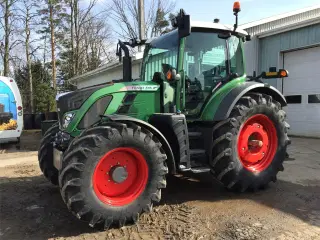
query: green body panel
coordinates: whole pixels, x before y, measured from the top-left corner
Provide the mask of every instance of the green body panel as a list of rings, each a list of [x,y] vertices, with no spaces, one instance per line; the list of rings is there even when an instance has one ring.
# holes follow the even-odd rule
[[[69,133],[74,137],[80,134],[82,130],[77,129],[77,126],[93,104],[99,99],[105,96],[110,95],[113,97],[108,107],[105,112],[105,114],[112,114],[116,113],[124,98],[128,92],[137,94],[136,96],[127,114],[126,115],[134,117],[144,121],[147,121],[150,115],[156,112],[160,112],[160,105],[158,100],[160,96],[160,86],[153,82],[128,82],[126,83],[116,83],[110,86],[103,87],[92,94],[83,104],[79,109],[71,112],[75,113],[75,117],[73,119],[70,123],[65,131]]]
[[[156,92],[138,92],[136,97],[129,110],[127,114],[125,115],[129,116],[145,121],[149,119],[150,115],[154,113],[160,112],[160,105],[158,100],[160,96],[160,92]],[[107,111],[107,114],[111,114],[115,112],[116,111]]]
[[[204,121],[212,121],[217,110],[219,106],[223,101],[224,97],[234,88],[240,85],[246,81],[246,75],[244,75],[229,82],[222,87],[213,95],[205,106],[200,116],[199,120]]]

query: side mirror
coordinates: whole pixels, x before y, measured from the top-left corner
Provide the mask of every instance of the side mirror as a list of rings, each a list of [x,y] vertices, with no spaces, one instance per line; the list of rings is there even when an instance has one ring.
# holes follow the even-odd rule
[[[179,39],[190,35],[191,34],[191,30],[190,15],[186,15],[185,11],[182,9],[180,9],[180,11],[178,15],[172,19],[171,20],[172,27],[177,28],[178,28]]]
[[[190,15],[184,15],[182,19],[180,25],[179,23],[179,28],[178,33],[179,31],[179,37],[181,38],[189,36],[191,33],[191,32]]]

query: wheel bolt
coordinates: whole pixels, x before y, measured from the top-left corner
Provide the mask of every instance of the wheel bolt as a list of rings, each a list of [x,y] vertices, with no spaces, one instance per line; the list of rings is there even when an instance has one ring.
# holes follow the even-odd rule
[[[260,125],[256,126],[259,128],[260,128]]]
[[[263,153],[262,151],[262,155],[265,155],[264,151]]]

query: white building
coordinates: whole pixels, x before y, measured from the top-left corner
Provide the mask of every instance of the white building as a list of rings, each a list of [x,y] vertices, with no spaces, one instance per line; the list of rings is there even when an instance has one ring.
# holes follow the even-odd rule
[[[247,73],[250,74],[254,71],[259,72],[266,71],[271,67],[283,68],[289,70],[289,78],[268,80],[267,82],[276,87],[283,93],[287,100],[288,104],[286,109],[288,120],[291,126],[289,133],[293,135],[316,137],[320,137],[320,5],[304,9],[291,12],[268,18],[242,25],[241,27],[247,31],[252,36],[252,41],[246,43],[245,48],[247,68]]]
[[[78,76],[74,77],[69,80],[70,83],[77,86],[78,89],[83,88],[104,83],[109,81],[121,79],[121,77],[123,73],[122,63],[118,62],[114,62],[107,64],[103,65],[98,68],[94,70]],[[140,76],[140,72],[142,61],[143,56],[143,52],[139,52],[132,57],[132,78],[137,80]]]

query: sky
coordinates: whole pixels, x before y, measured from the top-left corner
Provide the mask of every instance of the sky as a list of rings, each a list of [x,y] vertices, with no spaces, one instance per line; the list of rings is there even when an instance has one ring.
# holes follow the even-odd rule
[[[261,19],[284,13],[320,4],[320,0],[244,0],[240,1],[241,7],[241,11],[239,14],[239,25]],[[234,0],[176,0],[176,10],[183,8],[187,13],[191,15],[191,20],[202,21],[213,21],[214,18],[219,18],[221,23],[228,24],[234,24],[234,17],[232,11],[233,4]]]
[[[241,11],[239,14],[239,25],[276,15],[297,10],[316,5],[320,6],[320,0],[240,0],[241,7]],[[216,18],[219,18],[221,23],[228,24],[233,24],[235,20],[232,10],[234,0],[176,0],[176,6],[175,10],[178,11],[181,7],[189,14],[191,15],[191,20],[200,21],[212,21]],[[108,0],[98,0],[96,8],[100,10],[106,8],[107,3],[111,2]],[[110,25],[117,25],[111,18],[109,20]],[[83,4],[89,3],[91,0],[83,0]],[[145,0],[146,5],[151,0]],[[0,70],[1,68],[1,59],[0,61]],[[117,36],[114,36],[116,41]],[[2,34],[0,29],[0,35]]]

